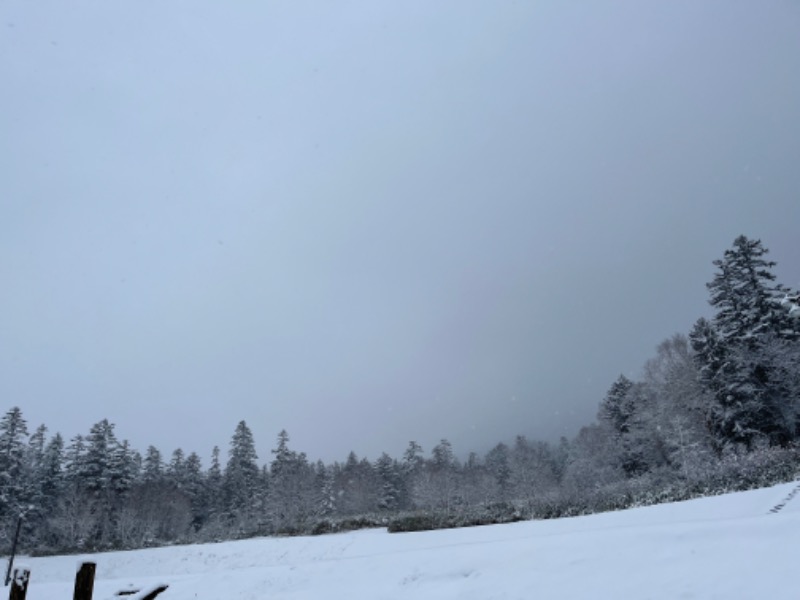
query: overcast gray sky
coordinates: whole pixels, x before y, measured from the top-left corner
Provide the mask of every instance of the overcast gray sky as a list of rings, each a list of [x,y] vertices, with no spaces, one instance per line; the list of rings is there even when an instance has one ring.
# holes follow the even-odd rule
[[[620,372],[635,377],[660,341],[708,314],[706,284],[718,259],[739,233],[763,239],[783,283],[800,288],[800,4],[793,1],[479,1],[83,2],[7,0],[0,5],[0,387],[2,411],[18,404],[33,427],[43,422],[69,439],[105,417],[140,451],[152,443],[168,455],[176,446],[208,456],[214,444],[226,451],[237,421],[246,419],[265,461],[282,427],[311,459],[343,460],[349,450],[374,459],[384,450],[398,457],[411,439],[429,449],[447,437],[458,452],[479,451],[517,434],[554,440],[593,420],[598,402]]]

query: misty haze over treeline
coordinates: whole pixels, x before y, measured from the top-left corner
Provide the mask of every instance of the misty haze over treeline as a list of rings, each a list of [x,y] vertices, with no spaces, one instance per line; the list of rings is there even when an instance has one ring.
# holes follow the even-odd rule
[[[269,460],[257,456],[252,432],[244,420],[237,426],[225,455],[215,446],[210,466],[204,467],[198,454],[177,449],[167,456],[151,445],[143,454],[117,438],[114,425],[106,419],[94,424],[87,435],[65,440],[42,425],[31,432],[20,407],[8,409],[0,422],[0,536],[8,544],[20,515],[23,519],[22,547],[31,552],[89,551],[278,534],[317,533],[380,525],[398,531],[564,516],[673,500],[764,485],[796,477],[800,455],[800,303],[797,293],[776,281],[763,243],[741,235],[714,265],[716,272],[707,286],[714,317],[699,319],[687,334],[678,334],[660,343],[638,381],[620,375],[600,402],[596,423],[585,426],[575,438],[555,444],[518,437],[511,443],[501,442],[484,455],[471,454],[459,461],[446,438],[428,451],[412,440],[401,458],[383,454],[374,461],[351,452],[342,463],[310,462],[304,453],[291,448],[288,432],[281,430]]]

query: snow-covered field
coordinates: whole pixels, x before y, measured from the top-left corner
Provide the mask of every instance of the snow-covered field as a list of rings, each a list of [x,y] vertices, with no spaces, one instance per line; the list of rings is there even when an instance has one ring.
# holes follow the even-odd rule
[[[760,490],[586,517],[419,533],[389,534],[384,530],[370,530],[316,537],[256,539],[236,542],[100,554],[90,557],[97,563],[96,600],[112,599],[115,592],[133,585],[170,584],[158,600],[223,599],[328,599],[332,600],[429,599],[672,599],[706,598],[735,599],[787,599],[800,597],[797,579],[800,568],[800,494],[776,514],[769,510],[786,499],[797,484],[787,484]],[[72,596],[75,571],[81,556],[24,559],[32,570],[29,600],[69,600]]]

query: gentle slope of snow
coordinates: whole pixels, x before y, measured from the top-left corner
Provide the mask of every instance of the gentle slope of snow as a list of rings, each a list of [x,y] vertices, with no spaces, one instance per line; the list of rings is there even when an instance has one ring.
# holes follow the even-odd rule
[[[171,587],[159,597],[165,600],[217,599],[245,600],[302,599],[378,600],[383,599],[461,599],[466,600],[556,598],[672,599],[685,598],[788,598],[796,596],[797,549],[800,530],[800,498],[793,499],[777,515],[768,512],[790,494],[797,484],[785,484],[770,488],[691,501],[576,518],[418,533],[390,534],[381,529],[314,537],[268,538],[214,544],[98,554],[88,558],[98,563],[95,600],[110,600],[117,590],[166,583]],[[32,570],[28,600],[58,600],[71,598],[77,556],[26,559]]]

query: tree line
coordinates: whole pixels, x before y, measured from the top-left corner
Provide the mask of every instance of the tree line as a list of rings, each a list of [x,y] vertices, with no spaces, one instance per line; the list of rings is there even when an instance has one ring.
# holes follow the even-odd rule
[[[372,462],[351,452],[343,463],[310,462],[305,454],[291,448],[286,430],[279,433],[269,461],[259,462],[252,433],[244,420],[238,424],[225,454],[216,446],[206,468],[197,454],[175,449],[168,458],[151,445],[143,455],[115,435],[115,425],[104,419],[68,442],[42,425],[31,432],[19,406],[9,409],[0,420],[0,544],[8,544],[18,518],[23,517],[23,548],[39,553],[129,548],[275,534],[320,533],[358,527],[386,526],[395,531],[573,515],[759,486],[794,478],[798,472],[800,417],[800,312],[798,294],[775,282],[774,265],[760,241],[740,236],[718,261],[712,281],[707,284],[714,316],[697,320],[688,335],[678,334],[662,342],[637,381],[620,375],[600,401],[596,422],[581,429],[575,438],[554,444],[519,436],[511,443],[501,442],[482,456],[472,452],[465,461],[457,459],[450,443],[443,439],[427,453],[413,440],[399,459],[385,453]]]

